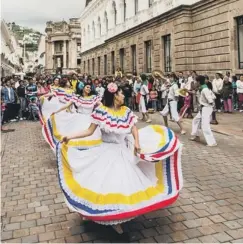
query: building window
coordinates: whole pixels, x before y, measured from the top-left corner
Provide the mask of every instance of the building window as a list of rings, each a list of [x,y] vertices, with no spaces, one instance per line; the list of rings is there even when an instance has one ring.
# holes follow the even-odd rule
[[[151,7],[153,5],[153,1],[155,0],[148,0],[149,7]]]
[[[94,76],[95,72],[95,60],[96,59],[92,58],[92,73]]]
[[[164,68],[165,72],[171,72],[172,69],[171,64],[171,35],[167,35],[163,37],[164,47]]]
[[[81,43],[77,43],[77,52],[80,53],[81,51]]]
[[[115,74],[115,53],[113,50],[111,53],[111,68],[112,74]]]
[[[86,61],[84,61],[84,71],[82,72],[86,72]]]
[[[95,38],[95,24],[93,20],[92,26],[93,38],[94,40]]]
[[[114,15],[114,24],[117,25],[117,13],[116,4],[114,0],[112,4]]]
[[[108,16],[106,11],[104,16],[105,20],[105,24],[106,32],[108,32]]]
[[[121,48],[119,52],[120,58],[120,67],[122,72],[124,72],[124,64],[125,50],[123,47],[122,50]]]
[[[100,69],[101,63],[101,59],[102,58],[98,57],[98,75],[100,75]]]
[[[126,19],[126,13],[127,9],[126,0],[123,1],[124,9],[123,15],[124,19],[124,23]]]
[[[90,60],[88,60],[88,74],[90,74]]]
[[[55,41],[55,53],[62,53],[63,49],[63,41]]]
[[[107,75],[107,55],[104,55],[104,75]]]
[[[99,16],[98,18],[98,31],[100,37],[101,35],[101,21]]]
[[[90,36],[90,26],[88,24],[88,28],[86,29],[88,29],[87,34],[87,39],[89,42]]]
[[[86,32],[84,27],[83,34],[83,42],[87,41],[86,40]]]
[[[138,0],[134,0],[134,3],[135,7],[134,5],[135,9],[135,16],[138,12]]]
[[[146,63],[146,71],[147,73],[151,73],[152,71],[152,45],[151,41],[146,41],[145,44]]]
[[[243,16],[241,16],[237,18],[238,40],[238,53],[239,65],[239,69],[243,69]]]
[[[132,63],[131,61],[132,65],[132,72],[136,71],[137,67],[136,69],[136,58],[137,60],[136,53],[136,45],[132,45],[131,48],[131,55],[132,61],[131,59]]]
[[[80,65],[81,63],[81,59],[77,59],[77,65]]]

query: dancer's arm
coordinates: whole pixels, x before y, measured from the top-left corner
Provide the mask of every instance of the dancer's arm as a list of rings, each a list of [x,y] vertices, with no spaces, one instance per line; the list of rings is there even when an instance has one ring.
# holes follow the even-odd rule
[[[56,114],[60,112],[69,108],[70,107],[72,107],[70,106],[74,103],[73,102],[69,102],[69,103],[55,112],[52,114]]]
[[[136,126],[134,125],[132,128],[132,134],[134,138],[135,144],[134,143],[135,151],[136,153],[140,153],[141,150],[139,140],[138,130]]]
[[[61,142],[67,143],[69,140],[81,138],[87,137],[92,135],[96,129],[97,127],[97,125],[92,123],[91,124],[88,129],[83,131],[76,134],[70,135],[72,136],[67,136],[63,137],[62,141]]]

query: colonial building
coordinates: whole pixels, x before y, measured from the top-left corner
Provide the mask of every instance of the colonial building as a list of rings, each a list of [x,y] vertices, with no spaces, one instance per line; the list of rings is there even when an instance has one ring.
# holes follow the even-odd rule
[[[137,71],[138,73],[145,72],[150,73],[153,69],[158,69],[166,72],[195,70],[202,74],[207,73],[212,74],[216,71],[229,71],[238,74],[243,72],[243,0],[124,0],[88,0],[81,16],[82,38],[81,57],[82,55],[82,72],[87,72],[94,75],[106,75],[114,74],[117,67],[121,67],[124,72],[128,72]]]
[[[1,71],[0,76],[2,77],[12,75],[19,72],[23,70],[22,49],[19,44],[18,41],[11,30],[7,24],[4,20],[1,20]]]
[[[42,35],[39,39],[38,44],[37,59],[36,61],[35,70],[37,74],[41,74],[44,73],[45,67],[45,59],[46,61],[45,55],[45,51],[46,39],[44,35]]]
[[[46,31],[45,29],[47,35],[46,38],[45,59],[46,71],[51,73],[56,71],[58,69],[62,69],[63,74],[69,72],[67,71],[78,69],[81,63],[80,55],[81,47],[81,42],[80,23],[79,19],[75,18],[71,18],[68,24],[66,21],[58,22],[47,22]]]

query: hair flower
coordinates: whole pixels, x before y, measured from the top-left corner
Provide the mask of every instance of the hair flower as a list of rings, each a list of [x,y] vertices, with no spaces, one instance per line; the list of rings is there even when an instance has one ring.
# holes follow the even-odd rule
[[[118,87],[115,83],[111,82],[113,83],[108,84],[107,88],[110,93],[116,93],[118,89]]]

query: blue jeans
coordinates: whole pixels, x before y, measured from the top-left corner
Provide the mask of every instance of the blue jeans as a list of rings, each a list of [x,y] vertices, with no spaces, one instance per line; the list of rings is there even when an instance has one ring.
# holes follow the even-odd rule
[[[157,100],[152,100],[152,108],[155,110],[153,111],[157,111]]]

